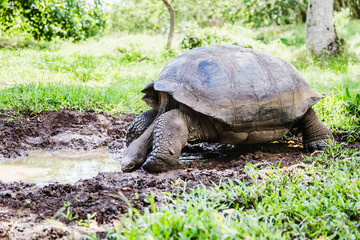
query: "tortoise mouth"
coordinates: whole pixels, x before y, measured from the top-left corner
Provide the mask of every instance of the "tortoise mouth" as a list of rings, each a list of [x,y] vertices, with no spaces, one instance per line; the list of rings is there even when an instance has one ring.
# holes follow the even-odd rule
[[[146,154],[148,151],[147,146],[151,144],[144,143],[146,144],[141,144],[145,141],[141,141],[144,134],[137,139],[129,145],[129,146],[125,152],[123,157],[120,159],[120,163],[122,171],[125,172],[130,172],[135,170],[141,167],[141,165],[145,162],[146,158]],[[147,142],[146,139],[145,142]]]
[[[121,160],[121,170],[124,172],[130,172],[135,170],[136,168],[136,164],[134,160],[130,160],[125,158]]]

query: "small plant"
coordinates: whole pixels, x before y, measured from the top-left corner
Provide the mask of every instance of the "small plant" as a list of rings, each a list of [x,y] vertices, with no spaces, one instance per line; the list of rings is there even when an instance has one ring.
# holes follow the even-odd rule
[[[78,218],[78,215],[76,215],[74,216],[72,211],[70,207],[70,203],[69,203],[66,201],[64,201],[63,209],[64,207],[66,210],[66,214],[64,213],[60,213],[60,216],[64,217],[66,219],[67,223],[68,223]]]
[[[345,97],[343,103],[351,116],[352,116],[353,120],[356,121],[356,119],[360,117],[360,93],[355,94],[357,95],[352,95],[347,87],[345,90]]]
[[[141,62],[147,60],[149,60],[150,59],[146,56],[140,51],[133,48],[129,49],[123,48],[117,48],[117,50],[120,54],[121,52],[121,61],[126,62]]]
[[[171,49],[165,48],[163,53],[162,56],[163,58],[168,59],[172,59],[176,57],[177,56],[175,51]]]
[[[296,34],[293,34],[289,37],[284,37],[280,38],[281,43],[282,43],[287,46],[300,46],[305,44],[306,40],[305,41],[305,36],[301,36]]]
[[[203,46],[202,45],[202,40],[198,37],[194,35],[190,34],[186,34],[186,35],[183,39],[181,43],[182,48],[187,49],[191,49],[195,48]]]
[[[85,227],[89,227],[94,218],[96,214],[97,213],[92,213],[94,214],[87,214],[87,218],[86,220],[80,219],[82,220],[77,221],[77,224]]]

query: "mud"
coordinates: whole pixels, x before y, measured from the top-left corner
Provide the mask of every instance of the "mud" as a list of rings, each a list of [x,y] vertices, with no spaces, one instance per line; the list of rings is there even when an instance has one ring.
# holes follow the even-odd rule
[[[302,150],[301,135],[294,129],[286,139],[273,143],[258,145],[237,146],[205,143],[186,147],[181,158],[184,168],[159,174],[149,174],[141,170],[130,173],[112,172],[103,172],[92,178],[81,180],[73,184],[50,183],[44,186],[22,182],[0,183],[0,239],[57,239],[72,236],[77,238],[84,233],[95,232],[102,233],[107,225],[111,225],[125,214],[130,206],[142,211],[149,206],[149,194],[153,192],[156,204],[162,204],[164,197],[163,192],[175,194],[182,191],[188,191],[200,183],[209,186],[218,183],[224,178],[239,179],[252,183],[250,179],[244,173],[244,167],[248,164],[258,164],[263,167],[271,165],[291,166],[300,162],[307,153]],[[78,113],[71,110],[62,110],[58,112],[45,112],[35,115],[28,114],[20,118],[10,112],[0,112],[0,155],[3,160],[27,155],[29,150],[45,149],[49,151],[61,149],[72,149],[89,150],[101,147],[108,146],[111,153],[117,154],[124,147],[124,132],[134,117],[131,113],[117,118],[92,112]],[[61,214],[66,212],[65,202],[69,204],[73,214],[78,217],[69,223]],[[89,214],[95,214],[96,220],[92,220],[89,227],[82,227],[77,222],[81,220],[86,221]],[[352,145],[358,149],[358,144]],[[341,136],[336,136],[339,141]]]
[[[67,149],[89,150],[105,146],[116,139],[123,140],[127,128],[129,124],[135,116],[131,114],[124,115],[120,118],[111,117],[104,114],[96,114],[92,112],[79,113],[69,110],[61,110],[57,112],[43,112],[39,114],[25,114],[20,117],[14,113],[6,111],[0,111],[0,159],[9,158],[14,158],[27,155],[27,150],[42,149],[48,150]]]

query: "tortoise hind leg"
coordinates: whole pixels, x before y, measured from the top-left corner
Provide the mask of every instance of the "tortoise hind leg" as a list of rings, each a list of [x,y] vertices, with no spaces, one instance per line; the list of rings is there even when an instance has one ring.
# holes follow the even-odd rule
[[[173,109],[161,115],[156,121],[153,136],[153,146],[152,151],[148,156],[146,161],[142,167],[149,172],[161,172],[181,167],[178,161],[182,150],[188,141],[193,142],[205,141],[213,139],[217,136],[217,132],[210,127],[207,119],[182,109]]]
[[[132,122],[128,128],[126,132],[126,146],[128,146],[136,139],[140,137],[156,118],[158,112],[155,108],[150,110],[146,111],[135,118]]]
[[[332,140],[334,139],[332,134],[330,130],[324,126],[324,125],[318,118],[315,112],[311,107],[297,123],[296,126],[299,127],[302,132],[303,136],[303,140],[304,148],[312,152],[319,149],[323,149],[323,145],[327,142],[329,138]]]

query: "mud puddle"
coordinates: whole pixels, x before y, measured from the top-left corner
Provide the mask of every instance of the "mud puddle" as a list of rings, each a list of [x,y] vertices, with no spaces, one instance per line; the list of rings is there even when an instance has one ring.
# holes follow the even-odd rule
[[[72,236],[79,234],[79,225],[75,222],[68,223],[58,214],[65,211],[64,206],[65,201],[70,204],[73,214],[78,216],[77,220],[86,220],[89,214],[95,214],[97,222],[101,226],[112,224],[114,220],[120,220],[121,216],[128,211],[128,202],[133,207],[141,211],[149,207],[148,197],[152,191],[155,198],[155,204],[163,203],[164,192],[175,193],[183,191],[189,191],[200,183],[206,186],[212,186],[225,178],[243,180],[251,184],[251,181],[243,171],[247,164],[257,164],[263,167],[278,166],[281,161],[281,167],[296,165],[302,162],[303,156],[308,154],[301,149],[301,136],[296,133],[285,141],[270,144],[239,146],[204,143],[185,147],[182,157],[183,169],[176,170],[159,174],[149,174],[141,170],[130,173],[124,173],[118,172],[112,168],[112,164],[106,163],[109,169],[100,170],[96,176],[91,177],[89,168],[101,168],[97,164],[102,164],[101,156],[92,167],[91,157],[76,161],[76,153],[66,157],[66,152],[80,151],[82,157],[87,151],[91,155],[95,154],[106,155],[102,151],[108,146],[110,153],[118,154],[124,149],[125,131],[135,116],[130,114],[115,117],[92,112],[80,113],[70,110],[62,110],[57,112],[43,112],[37,115],[25,114],[20,118],[11,112],[0,111],[0,158],[9,162],[0,164],[0,168],[6,163],[12,167],[20,166],[21,157],[27,157],[32,158],[34,149],[38,155],[45,154],[44,158],[34,158],[30,160],[34,176],[40,178],[37,174],[48,167],[65,168],[66,175],[73,175],[68,172],[75,169],[76,175],[69,183],[52,183],[44,185],[39,182],[35,184],[24,179],[7,179],[17,181],[13,182],[0,181],[0,238],[11,239],[57,239]],[[60,156],[53,155],[48,156],[49,152],[59,153],[68,160],[62,160],[58,163],[50,162]],[[80,178],[81,172],[88,175],[85,179],[74,181],[75,177]],[[1,174],[8,174],[10,170],[2,169]],[[86,228],[84,232],[101,231]],[[53,225],[49,220],[59,222]],[[76,165],[80,163],[78,171]],[[358,144],[353,146],[360,148]]]
[[[86,179],[94,177],[100,172],[118,172],[122,170],[119,163],[111,158],[107,147],[97,149],[88,151],[74,150],[60,150],[51,152],[42,150],[33,150],[28,152],[28,156],[0,162],[0,181],[6,182],[21,181],[28,183],[34,183],[40,186],[47,184],[56,182],[61,183],[74,183],[81,179]]]

